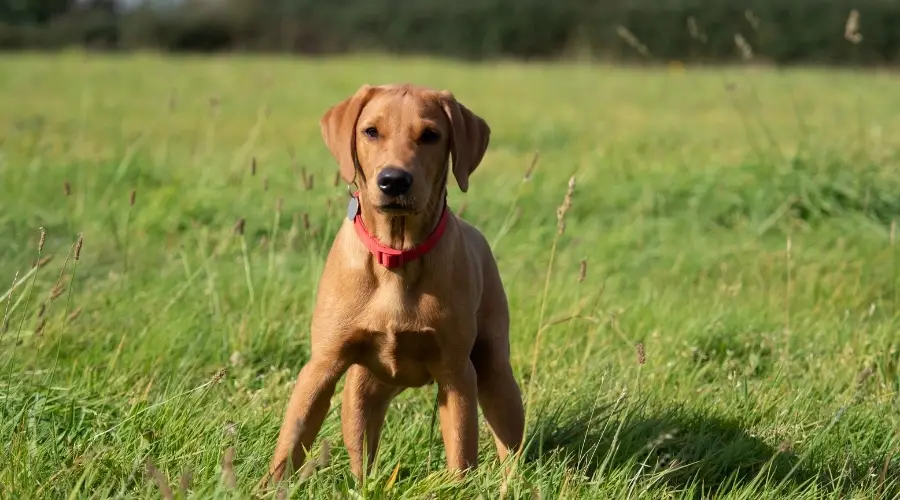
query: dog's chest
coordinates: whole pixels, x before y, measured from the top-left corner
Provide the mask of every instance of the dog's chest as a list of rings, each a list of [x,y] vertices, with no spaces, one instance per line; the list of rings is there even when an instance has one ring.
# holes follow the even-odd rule
[[[410,298],[394,293],[376,293],[370,297],[360,318],[358,344],[361,361],[383,382],[401,386],[416,387],[430,383],[432,378],[427,367],[440,359],[442,344],[440,336],[447,328],[446,313],[435,297],[423,296]]]
[[[399,331],[389,332],[371,331],[366,333],[366,340],[361,355],[362,364],[368,368],[383,382],[393,385],[405,387],[418,387],[429,383],[433,380],[428,365],[437,359],[438,345],[433,332],[425,331]]]

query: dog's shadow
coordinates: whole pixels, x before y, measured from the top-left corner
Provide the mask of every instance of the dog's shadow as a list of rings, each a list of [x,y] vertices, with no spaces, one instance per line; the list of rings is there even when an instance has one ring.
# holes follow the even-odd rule
[[[736,421],[702,415],[678,407],[656,414],[640,404],[631,405],[610,403],[602,405],[565,406],[539,411],[525,456],[526,460],[533,461],[563,459],[568,467],[581,471],[588,477],[625,474],[630,478],[640,474],[682,491],[694,488],[700,496],[731,488],[748,485],[753,481],[764,481],[770,484],[790,481],[795,484],[802,484],[813,477],[811,470],[804,465],[786,442],[774,447],[743,429]]]

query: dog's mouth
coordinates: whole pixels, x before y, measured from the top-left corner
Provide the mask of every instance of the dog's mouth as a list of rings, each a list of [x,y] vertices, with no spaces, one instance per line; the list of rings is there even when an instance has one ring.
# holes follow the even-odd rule
[[[376,208],[380,213],[393,216],[408,215],[412,215],[418,212],[410,204],[398,202],[390,202],[377,206]]]

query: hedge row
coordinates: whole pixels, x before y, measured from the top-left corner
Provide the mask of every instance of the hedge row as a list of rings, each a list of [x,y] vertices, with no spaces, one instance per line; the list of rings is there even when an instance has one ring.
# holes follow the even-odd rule
[[[551,58],[577,55],[616,60],[727,62],[749,57],[780,63],[891,64],[900,60],[900,0],[455,0],[435,3],[418,0],[187,0],[123,11],[111,0],[96,0],[92,6],[70,0],[18,0],[19,11],[0,8],[0,48],[52,48],[74,44],[113,49],[153,48],[170,51],[211,51],[246,50],[327,53],[366,50],[427,54],[476,59],[500,57]],[[845,34],[848,16],[853,9],[859,12],[858,29]],[[28,4],[41,12],[28,15]]]

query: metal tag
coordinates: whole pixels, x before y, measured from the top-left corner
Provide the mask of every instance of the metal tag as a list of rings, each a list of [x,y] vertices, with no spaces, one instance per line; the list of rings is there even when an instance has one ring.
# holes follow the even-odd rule
[[[348,203],[347,212],[347,216],[350,221],[354,220],[359,211],[359,201],[355,196],[351,196]]]

